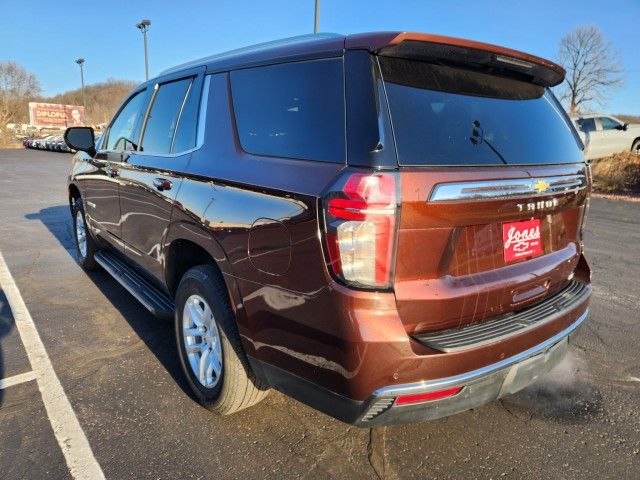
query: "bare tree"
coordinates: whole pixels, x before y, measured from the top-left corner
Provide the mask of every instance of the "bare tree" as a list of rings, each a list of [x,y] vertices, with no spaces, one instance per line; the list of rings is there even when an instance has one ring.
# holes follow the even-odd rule
[[[4,129],[5,125],[13,121],[20,121],[25,119],[27,112],[27,107],[26,103],[32,98],[40,94],[40,85],[36,77],[14,62],[0,62],[0,128]]]
[[[588,27],[579,27],[564,36],[560,42],[558,57],[560,64],[566,69],[567,74],[559,97],[569,105],[569,112],[572,116],[592,103],[604,105],[608,91],[622,84],[623,79],[620,74],[622,69],[617,53],[610,43],[605,41],[599,29],[593,25]]]

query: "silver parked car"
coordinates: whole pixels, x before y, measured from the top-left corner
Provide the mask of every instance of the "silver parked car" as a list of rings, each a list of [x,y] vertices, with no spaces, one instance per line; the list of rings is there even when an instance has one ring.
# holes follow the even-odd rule
[[[585,146],[584,154],[587,160],[604,157],[617,153],[631,150],[640,156],[640,124],[627,124],[616,118],[611,116],[601,115],[586,115],[578,117],[572,118]]]

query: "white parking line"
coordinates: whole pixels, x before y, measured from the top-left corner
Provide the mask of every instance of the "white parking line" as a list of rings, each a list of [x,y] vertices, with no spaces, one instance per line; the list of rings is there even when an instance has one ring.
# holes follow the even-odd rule
[[[34,371],[30,371],[24,373],[5,378],[0,380],[0,390],[36,379],[36,374]]]
[[[55,436],[64,456],[72,477],[76,479],[105,479],[104,475],[100,466],[94,456],[91,448],[51,363],[31,316],[23,300],[1,252],[0,253],[0,284],[10,305],[15,323],[37,381],[38,386]]]

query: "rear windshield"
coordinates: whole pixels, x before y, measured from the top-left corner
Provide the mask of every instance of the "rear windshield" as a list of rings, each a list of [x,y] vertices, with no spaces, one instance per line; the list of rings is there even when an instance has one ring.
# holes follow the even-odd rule
[[[512,78],[500,77],[464,68],[389,57],[379,57],[389,103],[400,165],[501,165],[570,163],[584,161],[580,145],[554,97],[545,88]]]

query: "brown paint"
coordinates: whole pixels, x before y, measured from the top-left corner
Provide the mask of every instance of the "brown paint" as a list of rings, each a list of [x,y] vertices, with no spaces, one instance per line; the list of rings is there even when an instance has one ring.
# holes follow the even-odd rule
[[[433,203],[427,201],[435,184],[457,181],[520,178],[542,178],[553,175],[585,174],[585,166],[569,165],[563,167],[431,168],[405,168],[402,172],[402,205],[395,280],[395,289],[400,315],[409,332],[416,333],[456,327],[526,307],[541,298],[533,295],[528,301],[514,300],[520,293],[546,285],[545,291],[550,295],[561,289],[576,266],[580,255],[579,222],[587,191],[557,195],[559,207],[534,214],[519,211],[516,204],[535,201],[535,197]],[[539,217],[544,256],[507,265],[503,259],[502,223]]]
[[[400,168],[401,205],[393,292],[358,291],[337,283],[327,271],[321,237],[321,214],[317,209],[323,192],[337,177],[352,168],[342,163],[322,163],[252,155],[242,151],[236,132],[227,72],[212,76],[205,143],[179,165],[133,154],[130,162],[119,165],[99,155],[93,160],[80,153],[75,157],[69,182],[78,186],[86,202],[106,194],[95,212],[88,209],[92,233],[122,252],[172,293],[177,283],[172,277],[177,251],[188,242],[209,253],[225,278],[246,354],[353,400],[364,400],[377,388],[455,375],[487,365],[530,348],[565,329],[585,311],[588,300],[576,305],[559,319],[522,334],[483,347],[445,354],[430,349],[413,340],[410,334],[460,326],[524,307],[561,289],[571,273],[588,284],[590,272],[582,254],[578,223],[589,190],[558,196],[560,206],[541,217],[544,256],[508,265],[502,260],[501,222],[530,218],[515,207],[527,198],[435,204],[426,202],[435,184],[443,182],[538,177],[584,173],[585,164],[526,167],[456,167]],[[349,36],[344,42],[347,49],[367,48],[372,51],[407,40],[436,42],[482,49],[526,59],[562,72],[558,65],[530,55],[482,43],[439,36],[396,32]],[[130,228],[125,238],[120,227],[135,216],[157,216],[150,228]],[[172,177],[173,190],[160,192],[151,185],[157,175]],[[108,168],[121,168],[120,178],[110,177]],[[116,212],[119,191],[121,211]]]
[[[378,52],[386,47],[391,47],[399,44],[405,41],[415,41],[470,48],[512,57],[531,62],[545,67],[555,71],[564,77],[566,72],[560,65],[540,57],[516,50],[487,43],[465,39],[440,35],[411,32],[382,32],[378,33],[370,33],[358,34],[347,37],[345,44],[347,48],[366,48],[374,52]]]

